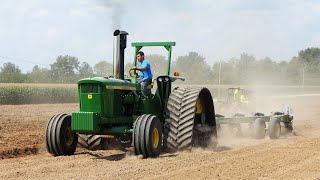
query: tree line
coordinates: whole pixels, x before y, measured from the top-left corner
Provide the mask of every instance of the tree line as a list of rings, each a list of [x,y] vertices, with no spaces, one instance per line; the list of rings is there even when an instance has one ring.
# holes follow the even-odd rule
[[[226,85],[231,84],[259,84],[264,85],[268,84],[287,85],[320,85],[320,48],[312,47],[299,51],[297,56],[292,57],[291,61],[275,61],[268,57],[258,59],[253,55],[246,53],[241,54],[240,57],[227,60],[216,61],[213,65],[209,65],[206,61],[205,57],[196,52],[190,52],[186,55],[180,56],[171,64],[171,74],[177,70],[186,79],[188,84],[220,84]],[[0,83],[76,83],[80,78],[99,76],[112,76],[113,69],[112,64],[107,61],[100,61],[92,67],[86,62],[81,63],[77,57],[66,55],[59,55],[54,63],[50,65],[50,68],[41,68],[35,64],[31,72],[26,73],[22,73],[19,67],[11,62],[4,63],[0,70]],[[150,62],[154,76],[162,75],[166,73],[167,61],[165,56],[156,54],[152,54],[145,57]],[[125,65],[125,74],[133,66],[131,62]]]

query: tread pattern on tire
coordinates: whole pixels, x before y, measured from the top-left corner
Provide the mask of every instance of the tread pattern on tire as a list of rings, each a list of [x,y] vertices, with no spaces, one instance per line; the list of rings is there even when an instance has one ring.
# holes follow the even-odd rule
[[[172,152],[185,149],[190,149],[192,146],[194,125],[194,121],[196,108],[196,102],[198,97],[200,93],[203,88],[196,88],[180,87],[176,87],[172,92],[169,97],[167,105],[168,112],[167,117],[165,120],[163,145],[167,151]]]
[[[102,142],[103,140],[100,135],[93,135],[79,134],[78,140],[78,144],[79,146],[89,150],[104,150],[105,148]]]
[[[139,116],[135,122],[134,125],[133,141],[134,151],[136,155],[138,155],[142,154],[144,158],[153,157],[158,157],[160,154],[162,138],[162,125],[160,121],[156,116],[149,114],[144,114],[140,116]],[[159,136],[159,143],[157,147],[153,147],[152,136],[153,131],[155,128],[158,130]]]
[[[74,134],[74,139],[70,147],[65,143],[63,131],[67,129],[66,128],[67,126],[71,126],[71,116],[63,113],[61,113],[53,116],[49,119],[46,130],[46,145],[47,151],[51,154],[55,156],[66,155],[72,155],[74,152],[76,148],[77,140],[77,134]]]
[[[140,130],[141,124],[140,126],[141,122],[142,116],[139,116],[135,123],[134,130],[133,141],[134,145],[134,149],[135,155],[143,154],[142,153],[142,151],[140,147],[139,139],[140,135],[139,137]]]

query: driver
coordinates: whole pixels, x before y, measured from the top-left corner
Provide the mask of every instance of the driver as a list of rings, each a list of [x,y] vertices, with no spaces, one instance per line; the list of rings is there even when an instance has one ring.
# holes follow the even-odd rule
[[[150,93],[148,89],[147,90],[148,85],[150,85],[152,81],[152,76],[150,63],[144,58],[144,54],[142,51],[138,51],[140,52],[137,52],[137,58],[140,63],[139,67],[134,67],[131,69],[140,71],[139,76],[140,76],[137,80],[139,81],[137,82],[141,84],[141,92],[144,97],[145,97]]]

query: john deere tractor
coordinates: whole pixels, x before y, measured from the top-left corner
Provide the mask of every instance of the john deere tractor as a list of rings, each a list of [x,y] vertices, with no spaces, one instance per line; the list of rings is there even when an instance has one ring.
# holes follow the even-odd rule
[[[172,89],[172,83],[177,80],[184,80],[183,77],[170,75],[170,70],[172,47],[175,46],[175,42],[148,42],[132,43],[136,53],[145,46],[163,46],[168,52],[168,58],[167,71],[164,75],[156,77],[154,81],[148,88],[151,88],[156,82],[157,88],[154,94],[150,93],[148,97],[142,96],[140,91],[141,87],[137,80],[138,71],[132,70],[128,73],[133,76],[124,76],[124,52],[125,51],[128,32],[116,30],[114,33],[114,48],[113,77],[94,77],[82,79],[78,81],[78,88],[80,108],[79,112],[72,112],[71,115],[64,113],[57,114],[51,117],[48,122],[46,132],[46,144],[48,152],[55,156],[74,154],[77,146],[79,134],[102,135],[110,135],[116,138],[131,141],[134,151],[136,155],[142,154],[145,158],[159,156],[162,149],[172,152],[179,150],[188,149],[195,147],[206,147],[210,143],[214,144],[217,142],[213,140],[217,135],[214,107],[210,91],[206,88],[176,87]],[[137,59],[135,54],[134,65],[137,65]]]

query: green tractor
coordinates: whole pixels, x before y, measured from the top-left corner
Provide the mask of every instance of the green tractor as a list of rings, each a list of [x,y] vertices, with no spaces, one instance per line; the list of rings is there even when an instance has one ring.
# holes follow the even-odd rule
[[[80,112],[72,112],[71,115],[63,113],[57,114],[50,118],[47,125],[46,134],[46,144],[48,152],[55,156],[66,155],[73,155],[76,149],[79,135],[109,135],[120,139],[129,141],[136,155],[142,154],[144,158],[151,157],[158,157],[163,149],[169,152],[174,152],[180,150],[189,149],[193,147],[207,147],[209,144],[215,146],[217,137],[214,105],[210,91],[206,88],[178,87],[172,88],[172,83],[177,80],[184,80],[184,77],[174,76],[170,75],[171,53],[175,42],[150,42],[132,43],[136,53],[145,46],[163,46],[168,52],[168,62],[166,74],[155,78],[153,82],[148,88],[153,88],[154,83],[158,86],[154,94],[150,93],[148,97],[143,97],[140,92],[141,87],[137,80],[137,72],[130,70],[129,74],[133,74],[133,76],[124,76],[124,52],[125,51],[128,32],[116,30],[114,33],[114,65],[113,77],[94,77],[82,79],[78,81],[78,88],[80,108]],[[134,65],[137,65],[137,59],[135,55],[134,61]]]
[[[229,88],[228,87],[226,96],[227,97],[218,99],[218,103],[217,106],[219,109],[219,113],[230,114],[243,113],[247,111],[248,111],[248,107],[249,103],[253,98],[253,91],[248,90],[238,87],[235,88]]]

